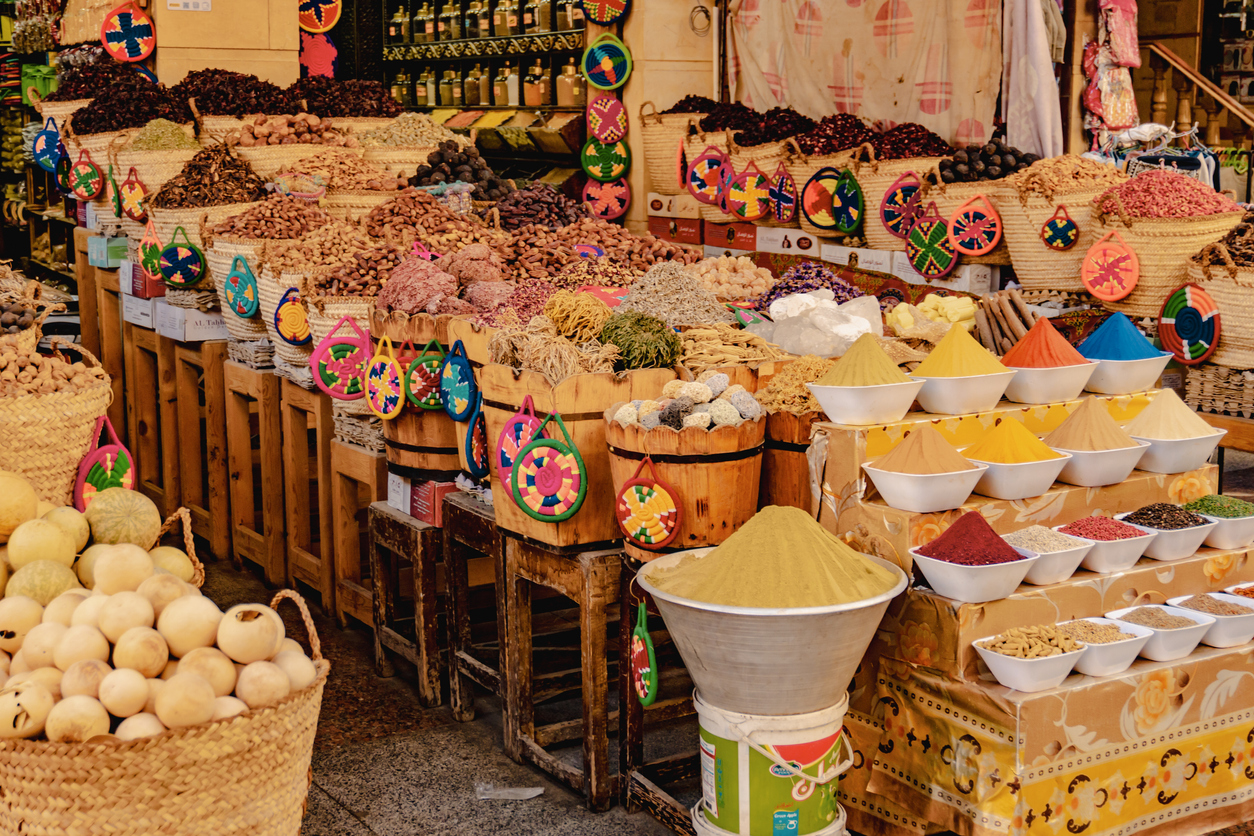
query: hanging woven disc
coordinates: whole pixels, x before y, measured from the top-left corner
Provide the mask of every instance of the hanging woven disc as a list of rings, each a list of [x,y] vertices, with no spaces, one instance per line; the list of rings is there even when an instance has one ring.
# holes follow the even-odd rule
[[[92,159],[90,154],[86,149],[82,149],[78,159],[70,169],[70,189],[74,196],[81,200],[92,200],[99,196],[103,190],[105,182],[102,172]]]
[[[136,475],[133,457],[130,452],[119,440],[107,416],[99,416],[92,439],[92,449],[87,452],[79,464],[73,495],[73,505],[82,513],[98,493],[112,487],[119,487],[130,490],[134,487]],[[104,443],[100,443],[104,433]]]
[[[110,200],[111,205],[115,218],[119,218],[123,217],[123,213],[121,197],[118,185],[114,176],[113,166],[111,163],[108,170],[106,190]]]
[[[533,441],[537,439],[541,421],[535,413],[531,395],[526,395],[518,411],[507,421],[498,437],[496,452],[498,477],[504,487],[510,491],[510,477],[514,464],[522,450]]]
[[[440,377],[440,397],[445,410],[454,421],[463,422],[468,420],[473,409],[478,391],[472,368],[465,351],[462,341],[458,340],[453,345],[445,358]]]
[[[338,400],[356,400],[364,397],[365,383],[365,368],[369,358],[370,341],[368,336],[351,317],[343,316],[320,342],[311,355],[310,364],[315,383],[321,391]],[[340,329],[347,324],[351,330],[351,334],[339,334]]]
[[[780,163],[769,191],[772,218],[778,223],[790,223],[795,219],[797,208],[797,188],[795,180],[782,163]]]
[[[880,211],[881,220],[886,230],[895,237],[903,239],[907,238],[910,230],[922,209],[920,192],[921,182],[914,172],[910,171],[902,175],[886,192],[881,202]]]
[[[1112,230],[1096,241],[1088,250],[1081,264],[1081,279],[1088,293],[1103,301],[1116,301],[1129,295],[1139,281],[1139,260],[1134,250],[1127,245],[1118,230]]]
[[[284,292],[273,314],[275,330],[278,336],[290,345],[299,346],[308,344],[312,341],[307,312],[303,304],[298,287],[291,287]]]
[[[486,424],[486,420],[482,410],[482,393],[476,395],[475,407],[469,419],[469,424],[464,446],[464,451],[467,464],[467,471],[473,480],[478,482],[487,477],[490,471]]]
[[[591,179],[585,184],[582,194],[583,201],[589,205],[593,214],[607,220],[615,219],[625,214],[630,205],[631,199],[630,185],[625,177],[615,181],[603,183]]]
[[[682,138],[678,143],[678,148],[676,156],[676,179],[675,183],[681,187],[686,187],[687,183],[687,176],[689,168],[686,150],[685,143]]]
[[[58,188],[62,194],[72,195],[72,184],[71,171],[73,164],[63,143],[58,143],[59,157],[55,164],[54,175]]]
[[[617,22],[627,14],[630,8],[630,0],[579,0],[586,17],[594,23],[604,26],[608,26]]]
[[[572,441],[558,413],[551,413],[541,424],[536,436],[541,436],[551,421],[555,421],[564,439],[538,437],[520,451],[511,473],[511,493],[516,504],[524,513],[543,522],[558,522],[573,516],[580,508],[587,492],[586,470],[581,456]]]
[[[39,167],[50,173],[55,172],[57,163],[61,157],[60,136],[55,120],[50,117],[45,121],[45,127],[36,134],[32,144],[32,153],[34,161]]]
[[[584,77],[591,86],[603,90],[613,90],[625,84],[632,71],[632,59],[629,51],[623,43],[612,34],[604,33],[585,49],[582,57],[581,65]]]
[[[440,396],[440,372],[446,356],[439,342],[434,339],[426,344],[421,353],[408,364],[403,380],[405,396],[410,403],[425,410],[434,410],[442,407]]]
[[[140,266],[150,275],[155,277],[160,275],[159,262],[162,249],[162,245],[158,237],[151,219],[148,219],[145,233],[138,244],[138,253],[140,257]]]
[[[177,288],[189,287],[196,284],[203,278],[207,264],[203,251],[191,242],[184,228],[180,226],[175,229],[170,243],[161,249],[158,264],[158,270],[166,284]]]
[[[586,109],[586,121],[589,134],[604,143],[613,144],[621,141],[626,137],[629,127],[627,112],[621,101],[613,95],[601,95],[591,100]]]
[[[618,492],[616,504],[616,518],[620,529],[628,541],[642,548],[652,550],[663,548],[678,535],[682,521],[682,506],[675,488],[658,478],[651,458],[646,456],[634,474]],[[646,465],[649,471],[648,475],[642,475]]]
[[[622,140],[612,143],[605,143],[593,138],[587,141],[581,153],[581,165],[588,176],[601,182],[609,182],[623,177],[630,168],[631,154],[629,147]]]
[[[729,187],[727,203],[730,214],[736,219],[746,221],[755,221],[767,216],[771,210],[770,181],[752,161],[742,173],[734,177]]]
[[[732,182],[735,178],[735,170],[729,158],[728,161],[719,169],[718,184],[718,188],[716,198],[716,204],[725,215],[729,213],[728,199]]]
[[[235,255],[230,271],[223,281],[223,291],[228,309],[240,318],[250,318],[259,312],[259,289],[256,279],[244,255]]]
[[[1076,244],[1079,238],[1080,230],[1075,221],[1071,219],[1064,204],[1059,204],[1052,217],[1043,224],[1040,233],[1043,242],[1047,247],[1059,251],[1068,250]]]
[[[338,23],[342,13],[342,0],[300,0],[298,8],[298,22],[301,29],[312,34],[318,34],[328,32]]]
[[[147,217],[145,202],[147,195],[146,188],[138,176],[136,168],[132,166],[129,170],[128,176],[118,188],[122,211],[125,216],[137,222],[144,222]]]
[[[729,166],[727,155],[715,146],[708,146],[693,162],[689,168],[686,178],[687,189],[697,201],[707,205],[716,205],[718,198],[719,181],[721,169],[725,166]]]
[[[1221,318],[1219,309],[1213,298],[1199,285],[1187,282],[1168,295],[1160,311],[1158,322],[1158,336],[1164,349],[1171,351],[1177,360],[1186,365],[1197,365],[1208,359],[1215,351],[1222,336]]]
[[[133,2],[127,2],[109,12],[101,23],[100,32],[101,45],[107,54],[114,59],[121,62],[134,62],[143,61],[151,55],[156,46],[155,31],[152,19]]]
[[[659,678],[654,645],[648,629],[646,605],[642,601],[638,606],[637,621],[632,633],[631,646],[631,680],[637,698],[642,705],[647,707],[655,701],[659,685]]]
[[[825,167],[812,176],[802,189],[801,206],[807,220],[816,227],[826,230],[834,230],[847,234],[854,232],[861,223],[863,212],[863,198],[861,188],[850,171]]]
[[[929,202],[925,212],[916,220],[909,233],[906,243],[906,255],[916,272],[928,279],[939,279],[949,274],[956,267],[958,259],[949,239],[949,232],[945,220],[940,217],[935,202]]]
[[[950,242],[955,251],[962,255],[979,256],[987,254],[995,248],[1002,238],[1002,221],[992,204],[981,194],[977,194],[960,205],[950,218],[949,225]]]
[[[370,411],[380,419],[389,420],[396,417],[401,411],[404,405],[404,395],[400,368],[394,355],[390,337],[384,336],[380,342],[375,355],[369,362],[366,370],[365,387],[365,398]]]

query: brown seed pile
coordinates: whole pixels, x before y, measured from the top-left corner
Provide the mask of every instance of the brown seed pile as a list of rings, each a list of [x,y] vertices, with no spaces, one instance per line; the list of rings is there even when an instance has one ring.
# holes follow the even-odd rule
[[[300,238],[313,230],[321,228],[332,221],[332,217],[313,203],[279,194],[271,194],[263,203],[231,217],[213,227],[212,232],[215,236],[245,239],[292,240]]]
[[[376,296],[388,280],[393,270],[401,264],[404,256],[395,248],[385,245],[353,253],[339,266],[329,273],[318,276],[314,282],[314,289],[321,294],[335,296]]]
[[[0,396],[9,397],[50,394],[58,392],[86,390],[103,383],[107,385],[108,376],[101,367],[89,367],[82,362],[71,363],[61,357],[22,351],[11,345],[0,345]]]
[[[769,381],[765,388],[756,393],[758,401],[768,413],[787,412],[798,415],[821,411],[822,407],[805,384],[814,382],[824,375],[835,364],[837,360],[821,358],[814,355],[805,355],[787,365]]]
[[[313,275],[327,273],[354,258],[355,254],[376,247],[379,243],[366,235],[357,227],[339,220],[328,223],[294,242],[280,242],[268,248],[267,253],[270,265],[276,272],[295,272]]]
[[[1108,644],[1136,637],[1131,634],[1122,632],[1119,628],[1113,625],[1098,623],[1082,619],[1057,625],[1058,629],[1075,639],[1088,644]]]
[[[509,233],[487,227],[476,219],[454,213],[429,194],[416,189],[406,189],[390,200],[374,208],[363,220],[364,229],[369,235],[393,242],[396,246],[407,249],[418,239],[430,250],[442,255],[455,253],[473,244],[482,243],[498,251],[509,239]]]
[[[616,258],[610,256],[581,258],[568,264],[559,270],[552,280],[554,285],[560,288],[572,290],[585,286],[625,288],[634,283],[644,273],[626,266]]]
[[[1197,622],[1183,616],[1174,615],[1156,607],[1143,606],[1118,617],[1120,620],[1160,630],[1172,630],[1197,626]]]
[[[269,117],[262,115],[243,125],[240,130],[231,134],[230,139],[243,147],[271,145],[312,144],[338,147],[357,148],[360,143],[351,132],[338,129],[329,121],[309,113],[300,113],[294,116],[282,115]]]
[[[170,209],[204,207],[259,201],[266,196],[265,184],[248,163],[237,156],[226,145],[215,145],[198,153],[185,165],[180,173],[166,182],[152,199],[151,204],[155,208]]]
[[[1222,616],[1247,615],[1254,613],[1254,609],[1241,605],[1221,600],[1211,595],[1205,594],[1197,594],[1177,604],[1181,607],[1213,615]]]
[[[1040,626],[1012,628],[993,638],[979,642],[979,646],[1005,656],[1027,659],[1050,657],[1082,649],[1083,645],[1074,638],[1053,625],[1038,625]]]
[[[320,176],[328,189],[340,191],[394,191],[405,187],[405,182],[370,164],[354,154],[338,151],[330,151],[300,160],[291,167],[295,173]]]

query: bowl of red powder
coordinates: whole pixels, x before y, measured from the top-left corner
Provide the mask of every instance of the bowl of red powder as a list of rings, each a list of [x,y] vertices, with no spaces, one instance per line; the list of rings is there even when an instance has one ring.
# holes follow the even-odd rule
[[[1039,558],[1037,553],[1011,547],[995,532],[979,512],[971,511],[958,518],[945,532],[927,544],[910,550],[916,567],[920,570],[931,588],[940,595],[962,602],[977,603],[1002,599],[1013,593]]]
[[[1136,564],[1156,535],[1152,533],[1146,533],[1132,526],[1104,516],[1091,516],[1065,525],[1055,526],[1054,530],[1067,535],[1091,541],[1094,546],[1085,554],[1080,567],[1096,573],[1105,574],[1123,571]]]

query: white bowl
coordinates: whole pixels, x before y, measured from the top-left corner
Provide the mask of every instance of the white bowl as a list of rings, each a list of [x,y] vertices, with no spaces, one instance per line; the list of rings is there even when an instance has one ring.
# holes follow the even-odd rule
[[[1139,652],[1142,657],[1155,661],[1170,661],[1181,658],[1192,652],[1205,634],[1214,623],[1214,619],[1204,614],[1195,611],[1157,604],[1142,604],[1105,613],[1106,618],[1121,620],[1121,616],[1125,615],[1141,606],[1152,607],[1166,611],[1170,614],[1182,616],[1196,622],[1196,627],[1182,627],[1169,630],[1147,627],[1153,634]],[[1121,622],[1134,626],[1146,627],[1130,622]]]
[[[1026,583],[1034,585],[1046,585],[1064,582],[1072,576],[1093,546],[1093,541],[1082,538],[1074,538],[1078,545],[1070,549],[1054,552],[1041,552],[1036,562],[1029,570],[1024,579]],[[1073,535],[1063,535],[1069,537]]]
[[[1097,362],[1087,362],[1082,364],[1049,368],[1008,367],[1018,372],[1006,389],[1005,397],[1012,402],[1027,404],[1049,404],[1073,400],[1079,397],[1089,379],[1097,368]]]
[[[1014,592],[1038,558],[1036,554],[1019,549],[1014,550],[1025,557],[1021,560],[984,566],[970,566],[939,560],[920,554],[917,549],[910,549],[909,553],[931,587],[937,594],[963,603],[979,603],[1003,599]]]
[[[1236,595],[1238,598],[1250,601],[1254,601],[1254,598],[1248,598],[1237,594],[1236,590],[1245,589],[1254,586],[1254,582],[1243,582],[1223,589],[1222,591],[1229,594]],[[1250,606],[1254,606],[1254,604],[1250,604]]]
[[[1144,646],[1153,636],[1153,630],[1141,625],[1100,617],[1093,617],[1074,620],[1115,626],[1123,632],[1131,634],[1130,638],[1108,643],[1087,643],[1083,653],[1075,665],[1075,670],[1080,673],[1092,676],[1107,676],[1123,672],[1130,666]]]
[[[1117,484],[1126,480],[1138,463],[1148,446],[1146,442],[1137,442],[1137,446],[1099,451],[1080,451],[1054,447],[1057,452],[1070,453],[1071,457],[1060,472],[1058,480],[1072,485],[1084,487],[1098,487]]]
[[[987,471],[981,476],[974,489],[975,493],[1003,500],[1016,500],[1039,496],[1050,489],[1071,456],[1065,453],[1058,458],[1032,462],[1016,463],[997,463],[968,458],[974,463],[987,465]]]
[[[1254,639],[1254,612],[1248,614],[1224,615],[1202,613],[1215,620],[1215,624],[1203,635],[1201,642],[1213,647],[1226,648],[1245,644]],[[1208,593],[1221,601],[1246,607],[1254,610],[1254,599],[1223,593]],[[1181,602],[1193,596],[1184,595],[1167,600],[1168,604],[1190,612],[1199,612],[1180,606]]]
[[[1157,535],[1150,533],[1140,536],[1110,541],[1091,540],[1083,539],[1093,544],[1081,562],[1081,567],[1096,573],[1107,574],[1127,570],[1137,563],[1148,545]],[[1061,533],[1065,525],[1060,525],[1053,528]],[[1068,533],[1066,536],[1077,537]]]
[[[956,509],[968,499],[972,490],[988,466],[980,464],[970,470],[933,474],[910,474],[881,470],[866,462],[862,467],[887,504],[896,509],[918,513],[929,513]]]
[[[1098,367],[1092,374],[1084,388],[1091,393],[1118,395],[1144,391],[1153,387],[1173,355],[1169,352],[1163,352],[1160,356],[1137,360],[1097,360]]]
[[[829,420],[838,424],[859,425],[868,425],[899,422],[906,415],[923,385],[922,380],[870,386],[822,386],[814,384],[807,384]]]
[[[1227,550],[1244,548],[1254,542],[1254,516],[1225,518],[1199,514],[1208,520],[1213,521],[1216,525],[1205,538],[1205,545],[1215,548]]]
[[[927,413],[956,415],[989,411],[996,406],[1016,372],[1009,370],[1003,373],[995,373],[984,375],[952,377],[927,377],[911,376],[925,382],[917,396],[920,405]]]
[[[1145,548],[1144,557],[1162,561],[1172,561],[1186,558],[1195,554],[1209,534],[1217,526],[1213,523],[1181,529],[1156,529],[1146,526],[1128,522],[1124,519],[1130,512],[1116,515],[1115,519],[1146,532],[1157,535]]]
[[[1137,466],[1141,470],[1158,473],[1173,474],[1182,473],[1200,468],[1206,463],[1227,431],[1221,429],[1210,435],[1186,439],[1158,439],[1136,436],[1132,436],[1135,440],[1146,442],[1150,445]]]
[[[974,641],[973,646],[999,683],[1008,688],[1024,692],[1034,692],[1052,689],[1062,684],[1084,652],[1085,646],[1078,650],[1047,657],[1024,659],[1007,656],[980,646],[980,642],[997,637],[989,636]]]

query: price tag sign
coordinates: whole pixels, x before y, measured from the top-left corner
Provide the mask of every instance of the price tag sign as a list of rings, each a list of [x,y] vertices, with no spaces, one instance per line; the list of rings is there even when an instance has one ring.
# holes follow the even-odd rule
[[[192,11],[207,12],[212,11],[212,0],[167,0],[167,10],[174,11]]]

